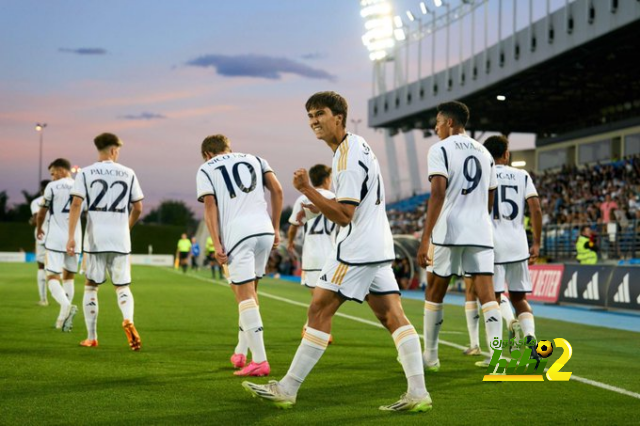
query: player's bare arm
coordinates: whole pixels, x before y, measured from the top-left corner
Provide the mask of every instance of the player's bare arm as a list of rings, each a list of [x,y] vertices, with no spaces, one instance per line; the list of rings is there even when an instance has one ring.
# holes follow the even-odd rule
[[[213,195],[206,195],[203,199],[205,207],[205,214],[204,216],[207,227],[212,238],[215,250],[215,257],[221,265],[226,264],[228,260],[226,253],[221,243],[220,237],[218,216],[219,216],[217,203]]]
[[[273,226],[275,231],[275,235],[273,248],[275,249],[280,243],[280,234],[279,230],[281,213],[283,204],[283,192],[282,187],[274,172],[267,172],[264,177],[265,179],[265,185],[270,192],[271,206],[272,212],[271,217]]]
[[[427,215],[424,222],[422,238],[417,255],[417,262],[422,268],[426,268],[431,261],[429,250],[431,235],[442,209],[445,200],[447,179],[443,176],[433,175],[431,182],[431,195],[428,204]]]
[[[294,174],[293,184],[295,188],[308,198],[311,202],[326,218],[342,227],[347,226],[351,221],[355,212],[356,206],[349,204],[340,203],[334,199],[330,199],[326,198],[311,185],[309,179],[306,169],[298,169]]]
[[[294,253],[294,241],[297,234],[297,232],[300,226],[291,224],[289,227],[287,235],[288,239],[287,249],[290,253]]]
[[[132,229],[135,224],[138,220],[142,213],[143,209],[143,205],[141,200],[136,202],[132,203],[132,210],[129,216],[129,229]]]
[[[44,232],[42,228],[46,215],[48,209],[44,206],[39,208],[39,212],[35,215],[36,219],[35,223],[37,230],[37,239],[41,241],[44,235]]]
[[[539,197],[528,197],[527,202],[531,216],[531,222],[533,237],[533,244],[530,249],[530,253],[529,264],[534,264],[539,256],[540,242],[541,238],[542,218],[542,214],[540,204]]]
[[[73,195],[73,200],[71,204],[69,215],[69,220],[67,250],[67,254],[71,256],[75,255],[75,248],[76,244],[75,239],[75,231],[81,212],[83,199],[79,197]]]
[[[491,214],[493,208],[495,195],[495,190],[497,189],[493,188],[495,189],[490,189],[488,195],[488,212]]]

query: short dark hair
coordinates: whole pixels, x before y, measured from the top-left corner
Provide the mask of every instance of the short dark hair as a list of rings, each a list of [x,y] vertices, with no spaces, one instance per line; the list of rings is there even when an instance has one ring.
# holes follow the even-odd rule
[[[317,164],[309,169],[309,175],[311,182],[314,187],[320,187],[324,182],[331,174],[332,169],[324,164]]]
[[[204,153],[218,154],[226,151],[230,149],[230,142],[228,138],[224,135],[220,134],[214,134],[206,137],[203,141],[201,145],[201,152],[204,157]]]
[[[55,160],[48,166],[48,169],[53,168],[62,168],[68,171],[71,171],[71,164],[69,160],[63,158],[59,158]]]
[[[122,147],[123,143],[117,136],[111,133],[103,133],[94,138],[94,143],[97,149],[101,151],[111,146]]]
[[[454,123],[464,128],[467,124],[470,116],[469,108],[463,103],[458,101],[452,101],[439,104],[437,108],[438,113],[441,113],[449,118],[453,119]]]
[[[42,180],[40,183],[40,193],[43,194],[45,189],[46,189],[47,185],[52,181],[49,180]]]
[[[330,109],[334,115],[343,115],[343,127],[346,127],[348,108],[347,100],[337,93],[332,91],[325,91],[323,92],[317,92],[308,99],[305,106],[307,111],[313,108],[321,109],[326,107]]]
[[[484,146],[495,159],[502,158],[508,149],[509,140],[503,135],[496,135],[490,137],[484,142]]]

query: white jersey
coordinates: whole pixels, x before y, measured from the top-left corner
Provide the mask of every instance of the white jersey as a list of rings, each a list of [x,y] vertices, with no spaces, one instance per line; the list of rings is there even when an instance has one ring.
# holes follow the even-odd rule
[[[308,221],[305,215],[302,220],[304,227],[304,239],[302,253],[302,270],[307,271],[321,271],[325,262],[335,247],[335,234],[336,224],[327,219],[324,215],[319,214]],[[311,202],[306,196],[302,195],[296,201],[293,207],[289,222],[294,225],[300,225],[296,220],[297,215],[302,209],[301,204],[310,204]],[[318,192],[328,199],[334,199],[335,195],[330,191],[321,188],[317,188]]]
[[[530,255],[524,224],[524,215],[526,200],[532,197],[537,197],[538,193],[527,171],[497,164],[496,169],[498,184],[498,188],[495,194],[492,214],[493,222],[495,253],[495,264],[518,262],[528,259]]]
[[[82,198],[87,206],[87,220],[83,247],[85,253],[110,253],[129,254],[131,250],[131,242],[129,224],[130,205],[143,199],[143,194],[136,176],[133,170],[120,164],[109,161],[103,161],[84,168],[77,174],[71,195]]]
[[[393,261],[395,257],[393,239],[390,227],[386,213],[384,185],[378,161],[370,147],[362,137],[349,133],[338,147],[334,154],[332,166],[332,179],[337,202],[358,206],[349,225],[340,228],[336,242],[337,261],[349,265],[366,265],[384,263]]]
[[[45,237],[46,239],[48,221],[49,217],[49,213],[47,211],[42,227],[44,234],[43,238],[40,241],[37,237],[37,225],[34,231],[34,237],[37,244],[44,245]],[[37,215],[42,205],[45,197],[41,195],[33,200],[30,205],[32,215]]]
[[[45,248],[50,251],[62,252],[66,252],[66,246],[68,238],[69,213],[72,199],[71,194],[74,184],[74,180],[70,177],[50,182],[45,189],[43,206],[47,208],[49,216],[48,221],[48,230],[45,241]],[[80,226],[76,226],[75,232],[76,250],[76,254],[80,254],[82,251],[81,239],[82,235]]]
[[[206,162],[199,168],[196,179],[198,201],[202,202],[205,195],[213,195],[218,205],[220,237],[225,251],[228,256],[240,242],[248,238],[264,235],[275,235],[274,228],[267,210],[267,203],[265,199],[265,186],[264,175],[273,171],[265,160],[249,154],[235,153],[228,153],[217,156]]]
[[[497,187],[494,160],[486,148],[478,142],[466,135],[453,135],[435,144],[429,150],[428,159],[429,181],[435,176],[444,176],[447,180],[445,200],[439,217],[433,230],[431,238],[434,245],[449,246],[469,246],[493,248],[492,226],[488,208],[489,190]]]

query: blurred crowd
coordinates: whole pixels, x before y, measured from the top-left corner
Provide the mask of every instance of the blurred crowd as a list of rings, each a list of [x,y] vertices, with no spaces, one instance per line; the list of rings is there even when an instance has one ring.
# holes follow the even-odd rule
[[[567,166],[556,172],[530,173],[541,197],[541,205],[543,212],[543,225],[580,223],[594,225],[616,222],[622,227],[627,227],[632,219],[640,219],[639,197],[640,189],[640,155],[607,164],[599,164],[577,168]]]

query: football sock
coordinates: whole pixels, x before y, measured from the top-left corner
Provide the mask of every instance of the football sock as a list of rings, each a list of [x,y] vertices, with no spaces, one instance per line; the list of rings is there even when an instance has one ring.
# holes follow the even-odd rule
[[[252,354],[252,361],[256,363],[260,363],[267,360],[265,346],[264,347],[263,325],[258,306],[254,298],[241,301],[239,304],[240,322],[242,328],[250,350]]]
[[[521,325],[523,332],[525,336],[533,336],[535,339],[535,326],[533,313],[525,312],[518,315],[518,319]]]
[[[486,332],[489,343],[496,341],[501,342],[502,338],[502,321],[499,304],[495,301],[482,304],[482,308],[484,316]],[[490,358],[493,354],[493,350],[490,344],[488,349],[490,353]]]
[[[465,310],[468,330],[469,334],[470,342],[470,347],[479,347],[479,314],[478,305],[476,301],[466,301],[465,304]]]
[[[70,303],[61,285],[59,280],[55,279],[49,279],[48,283],[49,289],[52,295],[52,296],[61,307],[61,311],[70,304]]]
[[[328,345],[330,335],[321,331],[308,327],[297,350],[293,360],[287,373],[279,382],[287,394],[292,395],[296,395],[301,385],[307,376],[322,356]]]
[[[508,298],[504,294],[500,294],[500,311],[503,318],[507,327],[509,327],[514,319],[514,316],[511,304]]]
[[[434,362],[438,360],[438,337],[441,326],[443,322],[443,303],[433,303],[425,300],[424,311],[424,330],[425,352],[425,360],[429,362]]]
[[[248,343],[243,329],[240,323],[239,322],[238,341],[238,342],[235,348],[234,353],[235,354],[242,354],[246,356],[247,355],[248,347]]]
[[[85,286],[83,298],[83,309],[88,336],[88,339],[93,340],[97,340],[97,330],[98,306],[97,287]]]
[[[424,378],[424,370],[419,337],[414,327],[409,324],[398,328],[391,334],[398,351],[400,361],[408,381],[408,394],[415,397],[423,397],[427,394]]]
[[[74,293],[75,293],[74,284],[74,279],[63,280],[63,285],[64,291],[70,303],[73,303]]]
[[[44,269],[38,269],[37,276],[38,292],[39,290],[40,301],[47,301],[47,292],[46,290],[47,286],[46,277],[46,273]]]
[[[122,313],[124,320],[130,320],[133,324],[134,308],[134,299],[129,286],[118,287],[117,292],[117,298],[118,304]]]

